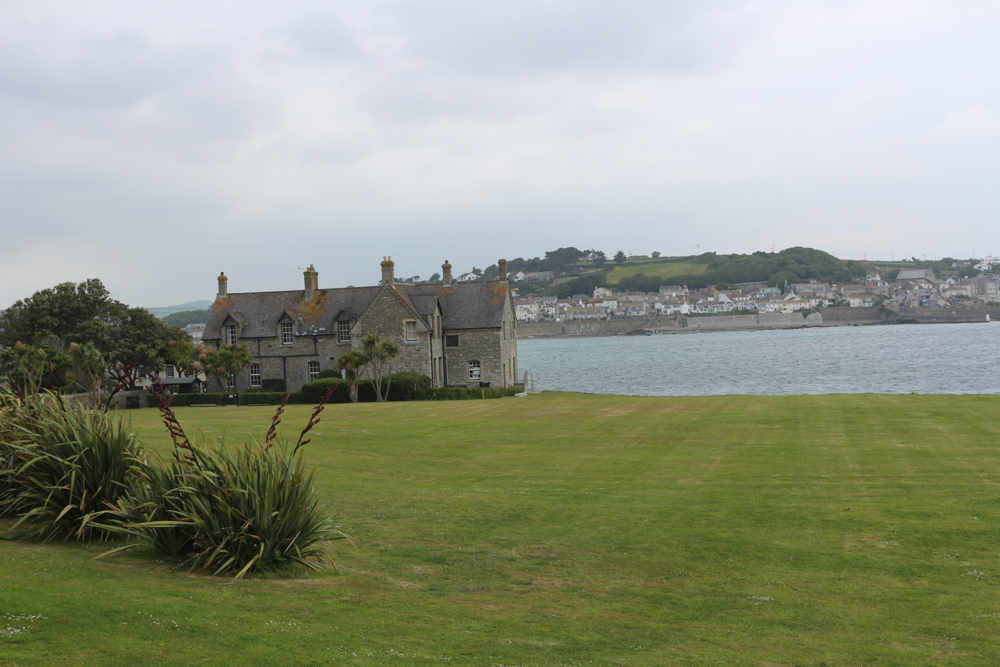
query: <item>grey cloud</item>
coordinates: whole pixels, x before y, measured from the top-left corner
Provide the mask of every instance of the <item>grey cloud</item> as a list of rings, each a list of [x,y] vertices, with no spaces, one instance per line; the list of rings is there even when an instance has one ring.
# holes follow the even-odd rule
[[[350,60],[361,56],[361,47],[353,30],[338,17],[327,15],[309,15],[299,17],[277,33],[284,42],[306,57],[322,60]]]
[[[755,24],[753,12],[730,19],[726,11],[736,3],[726,2],[675,3],[653,2],[541,2],[470,3],[459,1],[391,4],[386,11],[388,21],[395,24],[404,38],[408,55],[459,70],[489,75],[534,73],[575,72],[593,76],[622,71],[669,73],[698,72],[727,61]]]

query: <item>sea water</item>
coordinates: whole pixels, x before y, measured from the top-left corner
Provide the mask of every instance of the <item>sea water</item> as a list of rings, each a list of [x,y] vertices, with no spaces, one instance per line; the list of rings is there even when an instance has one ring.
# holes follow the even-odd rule
[[[969,324],[852,326],[801,329],[578,338],[522,339],[518,341],[518,372],[529,371],[536,390],[558,390],[627,395],[664,396],[745,394],[770,395],[850,393],[1000,394],[1000,322]]]

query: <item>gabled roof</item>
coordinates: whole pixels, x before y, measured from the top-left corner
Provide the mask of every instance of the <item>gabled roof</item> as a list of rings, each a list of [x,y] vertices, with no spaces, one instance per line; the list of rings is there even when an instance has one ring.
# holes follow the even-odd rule
[[[205,326],[204,340],[221,340],[223,321],[231,317],[241,325],[240,338],[264,338],[276,336],[279,322],[293,320],[298,335],[336,335],[338,317],[356,320],[367,310],[381,286],[317,289],[312,300],[306,303],[303,290],[270,292],[231,293],[215,302]],[[460,282],[446,287],[442,284],[394,284],[395,290],[427,327],[431,328],[430,317],[440,306],[443,329],[499,328],[502,323],[505,301],[511,297],[509,283],[497,281]]]

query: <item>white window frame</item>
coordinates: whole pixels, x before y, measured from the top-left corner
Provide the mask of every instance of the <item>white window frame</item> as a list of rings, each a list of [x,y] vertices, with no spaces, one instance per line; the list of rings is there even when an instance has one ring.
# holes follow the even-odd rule
[[[249,386],[253,388],[258,388],[262,386],[261,379],[261,369],[259,363],[251,363],[249,371]]]
[[[342,320],[338,322],[338,343],[349,343],[351,339],[350,330],[350,322],[346,320]]]
[[[414,342],[418,341],[416,322],[415,320],[404,320],[404,337],[407,342]]]
[[[174,370],[174,366],[170,364],[164,365],[164,374],[166,378],[175,378]]]
[[[281,343],[283,345],[291,345],[293,342],[293,323],[280,323]]]
[[[320,372],[320,365],[318,361],[311,361],[307,363],[307,370],[308,376],[310,381],[316,380]]]
[[[482,370],[480,361],[476,360],[471,360],[468,362],[469,374],[469,380],[481,381],[482,377]]]
[[[226,327],[226,344],[231,345],[238,345],[238,329],[237,325],[230,325]]]

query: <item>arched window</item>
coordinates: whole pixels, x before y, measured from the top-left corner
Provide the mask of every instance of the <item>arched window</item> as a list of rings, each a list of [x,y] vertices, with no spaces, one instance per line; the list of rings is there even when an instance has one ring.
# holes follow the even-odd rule
[[[475,380],[477,381],[481,379],[481,366],[480,361],[476,360],[471,360],[468,365],[469,369],[469,380]]]
[[[315,361],[309,361],[308,364],[308,371],[309,381],[316,380],[320,372],[320,366],[319,362]]]

